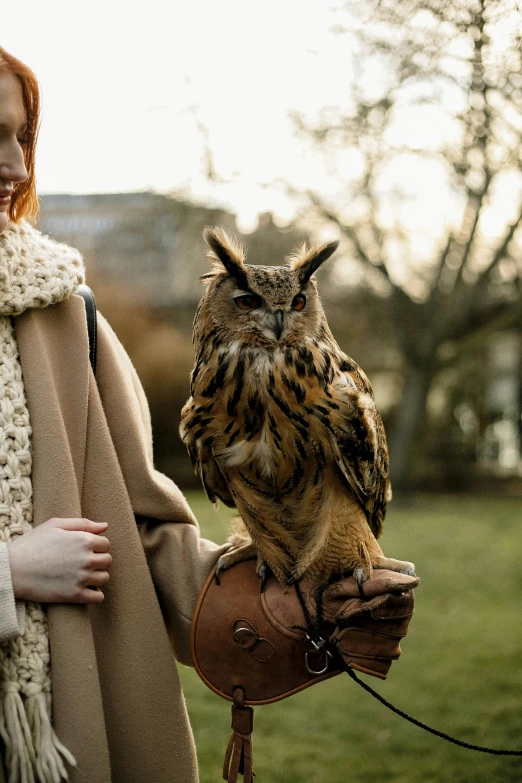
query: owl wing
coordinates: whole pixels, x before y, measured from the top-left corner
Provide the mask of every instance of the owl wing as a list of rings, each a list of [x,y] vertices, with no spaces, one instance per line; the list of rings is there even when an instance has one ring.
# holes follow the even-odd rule
[[[201,410],[195,406],[191,398],[183,408],[180,427],[180,435],[187,448],[195,473],[200,476],[201,481],[208,498],[214,504],[219,498],[227,507],[235,508],[235,503],[229,489],[228,484],[213,454],[212,447],[212,439],[206,437],[205,426],[205,419],[201,417]]]
[[[218,463],[215,459],[210,448],[199,450],[198,470],[202,483],[204,489],[210,501],[214,504],[217,499],[221,500],[225,505],[234,509],[236,505],[228,487],[228,484],[220,468]]]
[[[351,489],[355,492],[366,514],[368,522],[375,536],[380,536],[388,500],[392,498],[388,472],[388,451],[383,423],[374,401],[372,388],[366,376],[353,360],[348,360],[351,368],[343,373],[348,385],[337,388],[334,398],[339,407],[330,414],[329,440],[336,463]],[[347,362],[343,362],[341,366],[346,366]]]

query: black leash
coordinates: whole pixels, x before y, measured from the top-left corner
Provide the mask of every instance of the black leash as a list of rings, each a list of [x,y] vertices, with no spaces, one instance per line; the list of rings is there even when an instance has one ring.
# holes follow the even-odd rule
[[[436,736],[463,748],[489,754],[501,756],[522,756],[522,750],[512,750],[494,749],[468,743],[457,739],[445,733],[435,729],[412,717],[389,702],[375,690],[358,678],[353,669],[346,666],[346,673],[360,686],[390,710],[414,725]],[[321,637],[322,615],[322,596],[323,590],[319,590],[317,596],[317,606],[316,623],[312,622],[311,617],[301,592],[300,585],[296,582],[294,586],[305,618],[307,628],[295,627],[308,633],[309,638],[316,640]]]
[[[346,670],[348,675],[359,685],[390,710],[411,723],[438,737],[464,748],[476,751],[495,755],[506,756],[522,756],[522,751],[494,749],[468,743],[462,741],[452,737],[445,733],[430,727],[399,709],[386,700],[377,692],[357,677],[353,669],[347,667]]]
[[[293,628],[306,632],[309,638],[315,642],[325,637],[322,632],[323,619],[322,614],[322,600],[325,587],[318,587],[316,595],[316,622],[312,624],[312,620],[298,581],[294,585],[295,590],[305,618],[306,628],[299,626],[293,626]]]

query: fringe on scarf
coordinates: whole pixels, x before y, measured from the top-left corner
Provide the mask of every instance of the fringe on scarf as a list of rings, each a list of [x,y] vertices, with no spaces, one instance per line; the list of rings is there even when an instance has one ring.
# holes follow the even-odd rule
[[[28,309],[45,307],[68,298],[84,280],[84,266],[79,251],[53,241],[24,221],[20,224],[11,223],[0,235],[0,392],[2,399],[0,414],[0,458],[1,500],[0,541],[5,543],[33,529],[31,430],[15,333],[11,316],[18,315]],[[77,768],[75,758],[59,741],[52,727],[51,670],[48,629],[44,605],[37,602],[25,601],[25,633],[0,642],[0,735],[4,744],[3,753],[8,783],[58,783],[69,780],[64,761]]]
[[[63,780],[69,780],[68,773],[63,763],[61,756],[73,767],[77,766],[76,760],[70,752],[58,739],[50,722],[50,694],[47,699],[40,685],[34,682],[25,684],[25,704],[20,693],[21,687],[17,682],[3,682],[3,694],[0,697],[0,734],[5,746],[5,761],[8,774],[8,783],[59,783]]]

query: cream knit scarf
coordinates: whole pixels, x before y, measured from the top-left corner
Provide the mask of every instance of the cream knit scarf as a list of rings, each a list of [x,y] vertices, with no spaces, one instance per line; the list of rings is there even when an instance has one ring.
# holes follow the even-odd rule
[[[31,431],[12,317],[30,308],[42,308],[68,298],[84,280],[84,270],[81,256],[76,251],[45,236],[25,222],[20,225],[11,224],[0,235],[0,540],[5,542],[32,529]],[[52,727],[51,674],[48,630],[45,606],[28,600],[25,604],[25,628],[23,634],[0,643],[0,734],[5,746],[5,763],[9,783],[56,783],[68,777],[61,755],[72,765],[77,766],[74,757],[59,741]]]

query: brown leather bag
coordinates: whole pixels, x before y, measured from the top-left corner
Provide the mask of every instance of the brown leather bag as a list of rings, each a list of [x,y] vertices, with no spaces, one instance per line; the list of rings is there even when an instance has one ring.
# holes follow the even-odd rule
[[[278,701],[322,680],[335,676],[349,667],[384,679],[391,664],[400,654],[400,640],[406,633],[413,611],[413,589],[419,579],[388,571],[376,571],[364,584],[364,596],[360,595],[356,582],[352,577],[341,580],[322,593],[312,581],[302,581],[298,587],[282,587],[270,576],[262,593],[255,560],[240,563],[220,574],[220,584],[210,575],[200,595],[193,619],[191,640],[193,663],[200,677],[211,690],[232,702],[232,735],[227,749],[223,774],[224,780],[235,783],[239,774],[243,774],[245,783],[251,783],[253,777],[251,739],[253,724],[253,706]]]

